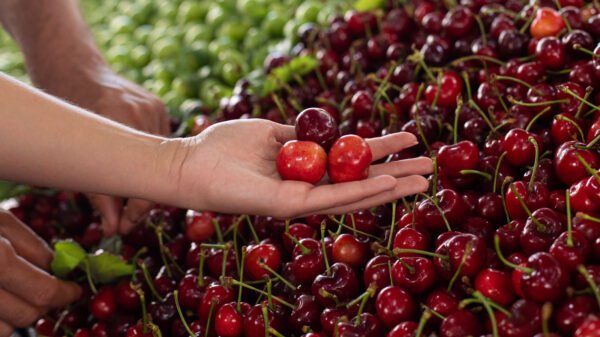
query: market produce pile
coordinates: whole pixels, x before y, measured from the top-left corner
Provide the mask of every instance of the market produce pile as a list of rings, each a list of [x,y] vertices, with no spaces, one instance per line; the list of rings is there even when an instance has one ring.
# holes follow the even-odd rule
[[[597,2],[562,0],[525,4],[517,0],[498,3],[491,1],[390,2],[377,9],[331,17],[327,26],[303,25],[290,55],[273,54],[264,61],[265,75],[237,81],[231,96],[221,100],[218,112],[195,116],[187,125],[186,132],[193,136],[217,121],[254,117],[300,125],[296,130],[318,154],[320,175],[324,173],[323,155],[338,157],[336,143],[352,138],[357,149],[363,139],[401,131],[413,133],[421,142],[384,160],[402,160],[421,155],[434,158],[435,167],[428,192],[385,205],[340,216],[321,215],[284,220],[248,215],[227,215],[157,206],[143,224],[124,238],[105,240],[90,208],[82,195],[65,192],[22,195],[13,212],[49,242],[57,242],[53,270],[57,275],[80,282],[87,292],[79,302],[38,322],[37,331],[46,337],[215,336],[391,337],[426,336],[598,336],[600,332],[600,52],[600,8]],[[283,164],[278,168],[284,178],[318,181],[313,175],[289,173]],[[368,151],[355,151],[363,159]],[[373,3],[358,1],[359,8]],[[364,177],[357,173],[350,180]]]

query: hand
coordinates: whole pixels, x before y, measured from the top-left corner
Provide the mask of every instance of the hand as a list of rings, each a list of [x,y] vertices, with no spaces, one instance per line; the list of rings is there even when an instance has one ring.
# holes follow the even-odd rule
[[[282,144],[295,138],[294,128],[264,120],[252,119],[219,123],[210,127],[196,137],[180,140],[185,144],[175,157],[184,158],[180,160],[172,160],[170,169],[175,178],[174,187],[178,189],[174,194],[193,208],[229,213],[275,216],[281,218],[290,218],[314,214],[339,214],[383,204],[407,195],[425,191],[428,187],[428,181],[421,175],[431,173],[433,164],[429,158],[417,158],[381,164],[371,165],[369,178],[362,181],[314,186],[308,183],[281,180],[277,171],[275,161]],[[418,143],[416,138],[410,133],[398,133],[368,140],[374,161]]]
[[[28,327],[44,314],[51,309],[63,307],[79,298],[81,291],[77,285],[59,280],[47,273],[52,257],[52,252],[47,245],[26,226],[10,213],[0,209],[0,270],[0,337],[9,337],[16,327],[21,328]]]
[[[55,79],[43,78],[38,80],[44,84],[43,88],[50,93],[67,100],[81,107],[139,130],[154,134],[168,135],[170,131],[170,125],[166,108],[158,98],[137,85],[117,75],[105,66],[90,67],[82,73],[72,72],[60,72],[54,75]],[[118,232],[125,233],[122,228],[133,228],[138,222],[153,205],[153,203],[145,200],[135,199],[129,199],[124,207],[124,199],[97,194],[87,194],[88,198],[95,208],[100,212],[103,228],[106,236],[112,236]]]

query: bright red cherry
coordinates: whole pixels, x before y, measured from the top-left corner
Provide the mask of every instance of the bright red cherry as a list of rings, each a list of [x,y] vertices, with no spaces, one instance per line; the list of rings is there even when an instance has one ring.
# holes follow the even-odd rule
[[[271,276],[271,273],[263,267],[263,264],[271,269],[276,271],[279,267],[281,263],[281,254],[278,248],[272,244],[264,243],[248,247],[245,259],[244,271],[251,280],[259,280]]]
[[[575,332],[574,337],[600,337],[600,318],[594,315],[590,315]]]
[[[551,8],[547,7],[542,7],[537,10],[536,15],[530,26],[530,32],[533,37],[540,39],[547,36],[557,36],[559,32],[563,30],[565,26],[564,21],[560,14],[555,10]]]
[[[360,180],[367,178],[369,173],[369,169],[372,159],[371,149],[365,140],[358,136],[354,135],[346,135],[338,139],[332,146],[329,153],[328,164],[328,171],[330,179],[335,183]]]
[[[378,318],[382,321],[384,325],[390,328],[414,316],[417,306],[415,301],[407,291],[399,287],[393,286],[388,286],[381,291],[377,296],[375,304]]]
[[[428,85],[425,91],[425,98],[428,104],[436,103],[436,105],[445,108],[456,108],[456,98],[462,91],[462,79],[455,73],[451,71],[445,71],[441,77],[439,83],[432,83]]]
[[[205,241],[209,239],[214,235],[215,229],[213,221],[215,214],[211,212],[197,212],[189,209],[186,215],[186,220],[185,235],[187,240],[193,242],[201,242]]]
[[[497,303],[504,306],[511,304],[515,297],[515,295],[512,286],[511,277],[507,272],[491,269],[483,269],[477,276],[475,280],[475,289],[482,293],[485,296]]]
[[[115,315],[117,307],[114,288],[110,287],[105,287],[100,289],[96,295],[95,295],[90,304],[90,311],[95,318],[102,321],[107,320],[111,318]]]
[[[297,180],[315,184],[319,182],[325,174],[327,161],[327,156],[324,149],[315,142],[291,140],[284,144],[280,151],[276,161],[277,169],[283,180]]]
[[[354,236],[350,234],[345,233],[338,236],[333,243],[333,260],[336,262],[342,262],[357,268],[362,267],[368,257],[368,245]]]
[[[437,161],[440,168],[442,170],[451,177],[462,177],[461,170],[474,170],[478,168],[480,157],[478,148],[472,141],[462,141],[455,144],[443,146],[438,153]]]
[[[540,151],[541,151],[542,141],[535,135],[523,129],[511,129],[505,136],[503,145],[506,152],[506,159],[512,164],[516,166],[524,166],[533,163],[535,158],[535,148],[532,142],[528,141],[530,137],[533,137],[537,143]]]
[[[237,311],[237,304],[234,302],[222,305],[217,312],[215,320],[215,330],[218,335],[224,337],[238,337],[242,335],[243,329],[243,317],[241,313]]]

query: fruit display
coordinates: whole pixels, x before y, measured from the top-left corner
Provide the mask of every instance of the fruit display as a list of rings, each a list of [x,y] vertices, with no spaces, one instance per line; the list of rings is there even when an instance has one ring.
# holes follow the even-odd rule
[[[193,135],[220,121],[256,117],[295,125],[298,140],[283,144],[276,165],[282,178],[317,183],[326,178],[334,183],[363,179],[372,155],[364,139],[397,132],[412,132],[420,142],[377,163],[427,156],[435,161],[428,192],[340,216],[320,215],[291,219],[200,212],[157,205],[142,224],[123,238],[103,239],[98,220],[82,195],[67,192],[25,194],[11,211],[56,248],[53,269],[56,275],[80,282],[86,293],[68,309],[50,313],[36,324],[38,333],[47,337],[222,336],[350,337],[489,336],[499,337],[600,336],[600,110],[600,8],[597,3],[580,0],[537,1],[529,4],[516,0],[412,1],[357,1],[355,10],[329,17],[328,26],[307,25],[300,29],[290,57],[274,53],[265,58],[263,78],[249,77],[237,81],[230,96],[221,99],[217,111],[192,117],[183,132]]]

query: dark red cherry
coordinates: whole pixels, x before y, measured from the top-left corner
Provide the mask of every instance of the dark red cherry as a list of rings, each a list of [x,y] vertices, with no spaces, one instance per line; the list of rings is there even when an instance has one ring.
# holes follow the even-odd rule
[[[391,276],[394,281],[394,284],[404,288],[412,293],[419,294],[428,290],[436,282],[436,275],[434,266],[431,260],[424,257],[418,257],[409,256],[405,257],[400,257],[393,265]]]
[[[542,303],[546,301],[555,301],[563,296],[567,281],[567,276],[563,268],[560,264],[553,256],[548,253],[542,252],[537,252],[528,258],[527,267],[532,269],[531,273],[525,272],[522,276],[522,288],[526,297],[535,301]]]
[[[544,37],[538,41],[535,52],[536,59],[540,62],[546,67],[550,69],[561,69],[564,65],[566,61],[566,51],[564,46],[558,38],[553,36],[549,37]]]
[[[581,325],[588,315],[596,309],[597,305],[594,299],[589,296],[577,296],[565,300],[556,312],[556,325],[560,332],[566,335],[570,335],[574,333],[577,328]]]
[[[439,331],[441,337],[449,337],[472,336],[479,336],[483,332],[483,328],[482,328],[478,318],[470,311],[463,309],[455,312],[445,318],[442,322]]]
[[[327,150],[340,135],[336,120],[326,111],[319,108],[309,108],[302,111],[296,118],[295,130],[299,141],[311,141],[320,145]]]
[[[342,263],[334,263],[330,269],[329,274],[322,274],[316,277],[312,285],[312,293],[322,305],[327,306],[335,305],[336,301],[342,301],[354,298],[358,295],[359,287],[359,282],[355,272],[349,265]]]

